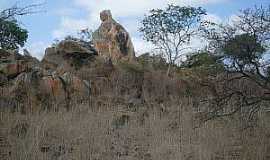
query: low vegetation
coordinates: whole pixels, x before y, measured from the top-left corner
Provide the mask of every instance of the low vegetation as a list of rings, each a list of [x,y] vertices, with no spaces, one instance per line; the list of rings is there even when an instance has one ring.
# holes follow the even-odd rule
[[[126,61],[122,59],[118,61],[98,56],[92,42],[91,30],[87,29],[80,32],[79,37],[68,36],[62,41],[56,42],[52,47],[47,49],[44,59],[40,62],[33,58],[30,54],[21,55],[9,49],[16,49],[24,44],[27,38],[27,31],[19,27],[15,18],[2,20],[1,12],[4,16],[6,11],[0,12],[0,26],[11,23],[22,32],[16,32],[6,28],[0,28],[0,35],[9,32],[17,41],[9,40],[7,45],[1,38],[0,53],[0,159],[37,159],[46,160],[77,159],[81,160],[90,159],[115,159],[162,160],[166,159],[201,160],[265,160],[270,158],[269,99],[269,57],[270,7],[256,7],[239,12],[239,21],[228,24],[218,24],[202,21],[201,17],[207,13],[203,8],[198,8],[169,5],[165,10],[159,9],[152,10],[148,16],[142,21],[143,26],[140,30],[146,39],[159,47],[157,52],[143,54],[137,57],[135,61]],[[187,54],[180,51],[184,45],[191,42],[191,36],[203,36],[209,43],[204,50]],[[15,8],[13,15],[28,14],[29,10]],[[175,62],[186,60],[179,65]],[[184,59],[179,58],[184,55]]]

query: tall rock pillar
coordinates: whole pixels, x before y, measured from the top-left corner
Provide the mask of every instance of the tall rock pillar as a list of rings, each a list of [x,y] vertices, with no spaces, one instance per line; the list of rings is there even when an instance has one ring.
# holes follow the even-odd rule
[[[100,18],[102,22],[100,26],[93,34],[93,39],[94,45],[99,55],[113,59],[111,60],[116,60],[123,59],[131,61],[135,59],[135,53],[133,45],[129,33],[125,30],[123,26],[116,22],[112,17],[110,10],[105,10],[100,13]]]

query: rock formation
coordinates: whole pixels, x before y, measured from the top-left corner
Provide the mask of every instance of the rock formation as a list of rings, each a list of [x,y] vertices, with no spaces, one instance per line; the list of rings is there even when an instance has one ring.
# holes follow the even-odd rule
[[[4,106],[11,106],[9,103],[14,102],[13,108],[19,107],[21,112],[37,110],[34,107],[38,106],[44,109],[47,107],[55,107],[64,106],[68,107],[73,103],[89,100],[90,95],[98,97],[101,92],[107,92],[114,83],[109,78],[120,78],[116,75],[112,76],[115,71],[113,60],[126,60],[131,61],[135,59],[135,54],[131,38],[126,30],[112,18],[110,11],[106,10],[99,15],[102,21],[101,26],[93,34],[93,43],[86,42],[76,38],[72,39],[64,40],[57,44],[46,49],[44,58],[40,61],[33,57],[29,51],[24,50],[22,55],[15,51],[8,51],[0,49],[0,104],[9,104]],[[128,95],[134,95],[134,97],[138,97],[136,93],[134,94],[129,91]],[[124,93],[124,89],[121,89],[121,93]],[[127,92],[129,89],[125,89]]]
[[[90,91],[89,82],[78,76],[78,73],[82,67],[90,69],[89,64],[95,63],[95,58],[96,52],[94,48],[89,45],[87,46],[81,42],[69,40],[65,40],[53,47],[47,48],[45,56],[41,62],[31,56],[31,55],[28,51],[24,51],[24,55],[19,54],[17,51],[12,51],[0,50],[0,88],[2,92],[0,96],[0,104],[4,103],[4,101],[13,102],[19,102],[20,106],[19,110],[23,112],[36,110],[32,106],[52,106],[51,103],[57,104],[54,106],[69,106],[71,102],[80,101],[89,97]]]
[[[99,55],[113,59],[113,60],[126,59],[131,61],[134,60],[135,56],[134,48],[132,43],[131,38],[128,33],[124,28],[124,27],[115,21],[112,17],[110,10],[105,10],[100,13],[100,18],[102,22],[100,26],[93,34],[93,39],[94,45],[97,50]]]
[[[95,49],[90,46],[86,47],[82,43],[84,42],[80,42],[72,40],[65,40],[61,42],[56,46],[52,47],[46,49],[44,59],[43,57],[42,63],[44,68],[50,70],[54,70],[62,73],[71,71],[78,68],[85,63],[89,62],[92,57],[97,54]]]
[[[8,78],[12,78],[15,77],[21,73],[31,69],[32,68],[37,66],[39,62],[38,61],[36,58],[29,56],[24,56],[20,55],[17,51],[6,51],[1,49],[0,52],[0,73],[4,75]]]

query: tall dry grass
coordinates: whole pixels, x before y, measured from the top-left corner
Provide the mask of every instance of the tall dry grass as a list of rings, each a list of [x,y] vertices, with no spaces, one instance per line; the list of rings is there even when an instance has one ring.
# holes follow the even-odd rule
[[[200,108],[208,108],[207,104],[199,104],[200,96],[209,92],[189,82],[185,77],[176,78],[168,77],[162,72],[142,72],[133,68],[126,69],[117,70],[107,76],[95,77],[89,77],[93,88],[91,96],[79,100],[74,96],[70,104],[71,108],[67,110],[58,103],[50,102],[46,108],[58,108],[57,110],[51,109],[45,109],[43,104],[38,111],[22,113],[17,109],[11,111],[7,109],[11,103],[4,91],[1,97],[8,100],[1,102],[0,123],[0,159],[21,160],[108,160],[114,159],[123,160],[133,159],[144,160],[219,160],[270,160],[270,113],[263,111],[257,112],[256,118],[251,121],[247,120],[239,113],[231,117],[215,119],[202,124],[197,122],[201,112]],[[28,99],[26,95],[24,108],[29,104],[33,105],[31,98],[32,92]],[[16,108],[20,108],[20,104],[13,104]],[[235,103],[227,103],[230,105]]]
[[[236,117],[210,121],[198,128],[195,128],[194,118],[196,114],[192,110],[192,103],[190,98],[184,98],[173,104],[162,104],[159,106],[138,106],[136,111],[126,106],[116,105],[101,106],[94,109],[84,105],[77,106],[72,111],[68,111],[28,114],[24,115],[19,113],[1,113],[1,138],[5,139],[6,147],[0,146],[1,154],[7,154],[6,158],[13,159],[29,160],[34,159],[47,160],[74,159],[78,160],[95,159],[146,159],[161,160],[168,159],[173,160],[177,159],[190,160],[264,160],[270,159],[270,144],[269,113],[262,113],[255,123],[256,125],[246,128],[246,122]]]

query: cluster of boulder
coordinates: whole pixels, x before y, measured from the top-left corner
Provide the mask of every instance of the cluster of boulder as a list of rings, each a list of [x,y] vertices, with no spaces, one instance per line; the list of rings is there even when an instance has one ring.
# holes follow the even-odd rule
[[[74,97],[77,97],[77,100],[88,98],[91,93],[91,82],[84,77],[90,76],[89,73],[94,70],[97,63],[102,63],[103,67],[112,69],[112,61],[123,60],[133,61],[135,58],[135,52],[129,35],[125,29],[113,19],[109,9],[101,12],[100,17],[102,22],[100,27],[93,33],[93,42],[88,44],[82,41],[70,40],[64,40],[52,47],[46,49],[43,59],[40,61],[32,56],[27,50],[24,50],[24,56],[15,51],[0,50],[0,89],[2,90],[0,98],[0,108],[6,105],[10,106],[10,102],[16,101],[22,105],[27,101],[27,105],[36,106],[48,103],[55,101],[60,102],[57,105],[63,104],[68,107],[71,101],[74,101]]]
[[[46,51],[46,55],[40,63],[36,58],[30,56],[22,55],[16,52],[0,50],[1,59],[0,72],[1,77],[0,81],[1,89],[6,91],[2,93],[1,98],[5,97],[22,104],[25,102],[29,102],[29,97],[31,102],[31,106],[37,106],[45,101],[50,102],[54,100],[60,103],[55,104],[65,103],[67,107],[73,93],[79,97],[87,96],[90,91],[90,86],[88,82],[80,78],[72,72],[77,68],[73,66],[74,60],[73,54],[82,54],[82,52],[69,50],[67,50],[71,52],[66,52],[66,50],[61,50],[63,46],[61,45],[69,45],[76,42],[61,42],[58,47],[52,48],[48,48]],[[88,57],[94,56],[94,52],[86,51],[83,56]],[[3,99],[0,99],[1,105],[3,108]]]

